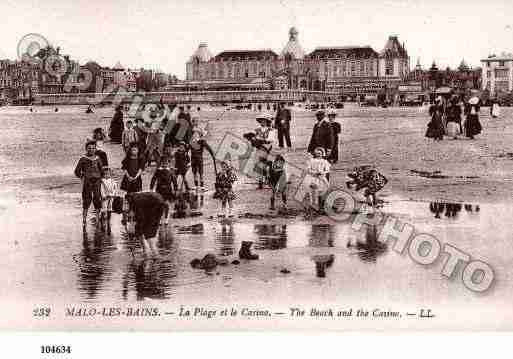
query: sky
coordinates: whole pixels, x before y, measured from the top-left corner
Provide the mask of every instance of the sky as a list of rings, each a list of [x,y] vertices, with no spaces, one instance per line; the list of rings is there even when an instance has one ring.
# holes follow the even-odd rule
[[[200,42],[206,42],[214,55],[224,50],[239,49],[271,49],[279,53],[288,40],[288,31],[291,26],[297,27],[301,44],[307,53],[319,46],[358,46],[369,45],[379,52],[383,47],[389,35],[397,35],[408,51],[412,68],[420,57],[423,67],[429,67],[434,60],[440,68],[457,67],[463,58],[472,66],[480,66],[480,59],[485,58],[492,53],[513,52],[513,2],[509,0],[322,0],[315,1],[295,0],[154,0],[150,1],[134,0],[0,0],[0,58],[16,59],[18,41],[29,33],[37,33],[81,63],[93,60],[104,66],[114,66],[119,60],[125,67],[136,68],[144,67],[159,69],[176,75],[180,78],[185,78],[185,64]]]

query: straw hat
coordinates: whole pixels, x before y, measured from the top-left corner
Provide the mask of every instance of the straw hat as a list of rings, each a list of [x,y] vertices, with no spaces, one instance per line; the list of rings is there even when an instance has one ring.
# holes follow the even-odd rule
[[[337,112],[333,109],[330,109],[327,114],[328,117],[333,116],[337,116]]]
[[[272,125],[273,117],[271,114],[264,112],[260,113],[256,116],[256,120],[259,124],[260,123],[264,122],[270,125],[271,123]]]

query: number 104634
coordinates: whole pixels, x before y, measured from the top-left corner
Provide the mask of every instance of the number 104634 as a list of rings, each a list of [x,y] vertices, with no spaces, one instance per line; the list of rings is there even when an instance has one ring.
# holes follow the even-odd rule
[[[52,345],[44,345],[42,346],[41,347],[41,353],[44,354],[70,354],[71,352],[71,346],[66,346],[62,345],[58,346]]]

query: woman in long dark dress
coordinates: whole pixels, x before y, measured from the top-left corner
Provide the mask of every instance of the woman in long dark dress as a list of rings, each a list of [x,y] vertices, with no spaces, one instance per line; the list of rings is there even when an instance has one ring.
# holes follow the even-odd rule
[[[474,96],[466,103],[465,107],[465,111],[466,119],[464,127],[465,132],[465,136],[471,139],[474,139],[474,136],[480,133],[482,129],[481,125],[479,121],[479,114],[481,103],[480,99]]]
[[[109,136],[112,142],[117,143],[121,143],[122,141],[122,134],[124,129],[123,114],[120,106],[118,106],[115,111],[115,113],[111,122],[109,132]]]
[[[431,117],[431,121],[428,124],[428,126],[425,137],[432,138],[435,140],[442,140],[445,131],[443,121],[443,115],[444,111],[443,107],[441,103],[441,99],[442,98],[438,97],[435,102],[436,103],[429,108],[429,113]]]
[[[328,113],[328,117],[329,123],[332,129],[334,138],[332,151],[328,157],[328,161],[333,164],[337,163],[338,161],[339,143],[339,135],[341,132],[341,127],[340,123],[335,121],[335,118],[337,114],[335,110],[330,110]]]

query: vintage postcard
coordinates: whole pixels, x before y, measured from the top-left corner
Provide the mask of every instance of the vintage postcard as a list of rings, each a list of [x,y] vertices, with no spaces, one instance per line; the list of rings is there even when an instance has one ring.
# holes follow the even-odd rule
[[[65,331],[316,330],[513,330],[512,284],[513,228],[511,224],[513,181],[513,3],[504,1],[379,0],[179,1],[19,0],[0,3],[2,16],[0,54],[0,230],[2,330]],[[48,345],[41,354],[52,354],[67,349]]]

